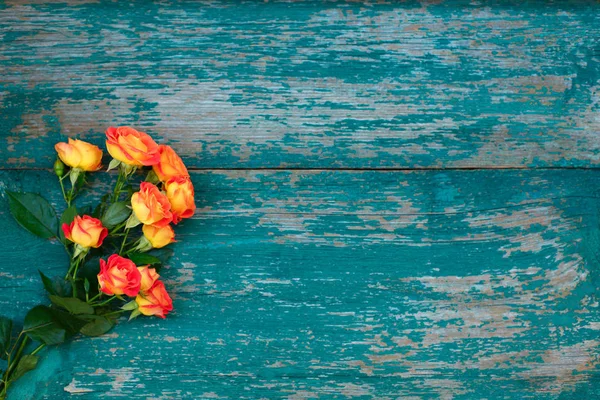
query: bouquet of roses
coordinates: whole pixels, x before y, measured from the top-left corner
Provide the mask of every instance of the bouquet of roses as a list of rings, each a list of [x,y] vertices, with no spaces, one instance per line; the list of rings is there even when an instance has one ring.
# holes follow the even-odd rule
[[[112,158],[106,170],[118,169],[118,176],[112,192],[103,195],[96,207],[75,205],[74,200],[86,184],[86,173],[100,170],[103,152],[98,147],[84,141],[69,139],[67,143],[59,143],[54,146],[59,156],[54,167],[67,207],[59,218],[53,207],[41,196],[31,193],[6,192],[12,215],[23,228],[40,237],[60,241],[68,254],[70,262],[65,276],[51,279],[40,271],[41,280],[49,298],[49,305],[37,305],[25,315],[22,328],[17,329],[9,318],[0,316],[0,359],[5,360],[5,369],[0,371],[0,400],[6,398],[9,385],[37,366],[38,354],[45,346],[56,345],[75,335],[98,336],[108,332],[123,313],[129,313],[129,319],[142,315],[164,318],[173,309],[171,299],[159,277],[160,268],[173,251],[163,248],[174,241],[174,232],[171,223],[178,224],[182,219],[191,217],[195,213],[194,190],[187,170],[181,159],[170,146],[157,144],[149,135],[129,127],[109,128],[106,132],[106,146]],[[150,166],[144,182],[134,183],[138,172]]]

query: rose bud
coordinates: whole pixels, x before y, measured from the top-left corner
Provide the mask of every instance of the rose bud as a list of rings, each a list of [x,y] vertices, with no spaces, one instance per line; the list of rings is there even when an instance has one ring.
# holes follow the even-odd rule
[[[153,286],[155,282],[159,277],[159,275],[154,268],[149,268],[147,265],[142,267],[138,267],[138,271],[140,272],[141,276],[141,283],[140,290],[143,292],[147,291]]]
[[[113,158],[126,164],[132,166],[151,166],[157,164],[160,160],[160,155],[158,150],[158,146],[150,136],[143,132],[140,132],[130,127],[109,127],[106,132],[107,139],[106,144],[108,150]]]
[[[138,306],[138,311],[147,316],[152,316],[152,315],[163,318],[173,309],[172,301],[165,288],[163,283],[161,281],[157,280],[149,290],[138,294],[135,300]]]
[[[181,159],[169,145],[159,145],[160,161],[159,163],[153,166],[153,170],[160,180],[164,182],[174,177],[189,177],[188,170]]]
[[[98,281],[102,292],[109,295],[126,295],[132,297],[136,296],[139,292],[142,280],[142,275],[136,266],[133,261],[122,257],[116,254],[114,254],[109,257],[107,262],[100,258],[100,272],[98,275]]]
[[[88,248],[90,247],[97,248],[101,246],[103,241],[108,234],[108,229],[103,226],[100,220],[86,215],[82,217],[76,215],[71,224],[63,224],[62,229],[66,238],[84,248]]]
[[[167,197],[154,185],[148,182],[142,182],[140,186],[140,190],[132,195],[131,200],[132,208],[135,215],[140,222],[149,225],[154,225],[157,227],[166,227],[172,220],[173,216],[170,210],[171,206]]]
[[[183,177],[174,177],[165,183],[165,187],[166,195],[171,205],[171,210],[173,214],[173,223],[177,224],[182,218],[190,218],[194,214],[196,207],[194,200],[194,188],[189,178]]]
[[[102,151],[96,146],[86,142],[69,138],[67,143],[62,142],[55,145],[55,149],[61,161],[65,164],[72,168],[77,168],[86,171],[96,171],[101,167]]]
[[[175,234],[170,224],[161,228],[151,225],[143,225],[142,231],[144,236],[152,246],[154,248],[161,248],[173,242],[175,242],[174,238]]]
[[[65,172],[65,164],[59,159],[57,159],[54,164],[53,167],[53,169],[55,173],[59,178],[64,176]]]

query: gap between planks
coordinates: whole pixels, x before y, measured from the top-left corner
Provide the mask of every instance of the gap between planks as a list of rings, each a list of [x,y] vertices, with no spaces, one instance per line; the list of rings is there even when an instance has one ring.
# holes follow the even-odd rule
[[[196,172],[209,171],[333,171],[338,171],[342,172],[346,171],[385,172],[433,171],[484,171],[486,170],[499,171],[505,170],[510,171],[514,170],[531,171],[549,171],[572,170],[580,170],[585,171],[600,170],[600,165],[596,166],[552,166],[544,167],[508,166],[456,167],[386,167],[379,168],[365,167],[341,167],[337,168],[305,167],[198,167],[186,168],[190,171]],[[0,167],[0,171],[4,171],[8,172],[15,171],[52,171],[52,168],[48,168],[34,167],[30,168],[22,167]]]

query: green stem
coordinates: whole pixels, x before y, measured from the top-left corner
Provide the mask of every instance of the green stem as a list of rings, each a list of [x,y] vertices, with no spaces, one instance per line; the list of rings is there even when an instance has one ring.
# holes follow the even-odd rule
[[[92,298],[87,300],[88,305],[89,304],[94,303],[92,302],[101,296],[101,293],[98,293],[97,295]]]
[[[128,234],[130,229],[127,229],[126,228],[124,237],[119,251],[119,255],[121,255],[125,246],[125,244],[127,240]]]
[[[72,273],[74,269],[76,269],[81,259],[80,258],[80,257],[75,258],[77,259],[72,260],[71,264],[67,273],[64,279],[67,280],[68,280]]]
[[[61,242],[63,245],[70,259],[71,257],[72,259],[72,255],[71,251],[70,251],[67,243],[66,240],[64,241],[61,240]]]
[[[37,347],[37,348],[32,351],[31,355],[35,355],[40,351],[47,345],[43,344],[42,344]]]
[[[72,283],[73,297],[77,297],[77,292],[76,279],[78,271],[78,269],[80,265],[79,258],[78,261],[76,264],[72,277]]]
[[[72,185],[70,190],[69,192],[68,199],[67,203],[69,207],[74,198],[76,193],[75,192],[75,185]]]
[[[111,296],[110,298],[102,302],[96,304],[93,306],[102,306],[107,304],[111,301],[116,298],[115,296]]]
[[[70,281],[73,292],[73,297],[77,297],[76,280],[76,276],[81,262],[85,256],[81,257],[79,256],[74,260],[73,260],[67,273],[64,279]]]
[[[67,204],[68,207],[70,207],[70,199],[68,198],[67,197],[64,186],[63,181],[63,179],[69,174],[64,175],[64,176],[59,178],[59,182],[63,196],[64,199]]]
[[[129,310],[117,310],[112,312],[104,314],[102,315],[104,316],[109,316],[119,314],[127,311]]]
[[[127,183],[128,177],[127,175],[120,167],[118,176],[113,193],[112,199],[112,203],[117,202],[121,193],[123,186]]]
[[[21,358],[23,352],[27,344],[28,338],[27,336],[23,336],[23,338],[15,356],[8,366],[3,378],[4,386],[0,394],[0,398],[5,397],[9,386],[10,381],[10,377],[12,373],[18,364]],[[21,337],[21,334],[18,336]]]
[[[126,225],[127,221],[127,219],[120,224],[118,225],[109,232],[110,235],[112,235],[119,231],[122,228]]]

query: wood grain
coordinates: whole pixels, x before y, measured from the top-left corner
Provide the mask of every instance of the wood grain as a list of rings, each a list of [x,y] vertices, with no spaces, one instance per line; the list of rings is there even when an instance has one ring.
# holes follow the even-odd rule
[[[348,3],[328,2],[135,2],[130,4],[87,1],[44,2],[5,1],[0,3],[0,168],[46,168],[54,158],[53,144],[75,135],[101,144],[104,130],[111,125],[131,125],[172,142],[191,168],[413,168],[596,167],[600,164],[599,149],[600,14],[597,1],[548,2],[473,2],[469,1]]]
[[[48,170],[55,158],[53,143],[77,136],[101,145],[107,125],[132,125],[175,147],[190,168],[197,191],[198,212],[179,227],[174,259],[162,274],[174,296],[175,311],[167,320],[145,319],[120,323],[112,334],[96,339],[79,338],[67,345],[46,350],[39,369],[12,388],[12,399],[111,398],[176,399],[328,399],[332,398],[423,399],[600,399],[599,228],[600,138],[599,134],[600,24],[597,1],[539,2],[406,1],[402,2],[195,2],[0,1],[0,313],[20,319],[31,306],[46,302],[36,270],[58,276],[67,262],[60,246],[33,238],[9,218],[4,190],[38,191],[58,205],[58,185]],[[101,192],[111,183],[105,174],[94,174],[91,184]]]
[[[598,192],[600,173],[596,171],[425,171],[403,172],[365,171],[209,171],[193,173],[199,212],[179,227],[174,259],[162,275],[174,296],[175,311],[167,320],[139,319],[129,324],[123,320],[111,335],[96,339],[83,338],[46,352],[39,368],[13,390],[14,399],[99,398],[223,398],[238,399],[309,398],[590,399],[600,396],[598,285]],[[0,240],[3,257],[0,284],[0,308],[19,319],[27,308],[44,301],[36,269],[58,275],[67,261],[60,245],[33,238],[8,218],[6,201],[0,201]],[[57,203],[58,187],[49,171],[4,171],[0,177],[4,189],[41,191]],[[97,193],[108,188],[105,174],[96,174],[93,183]]]

